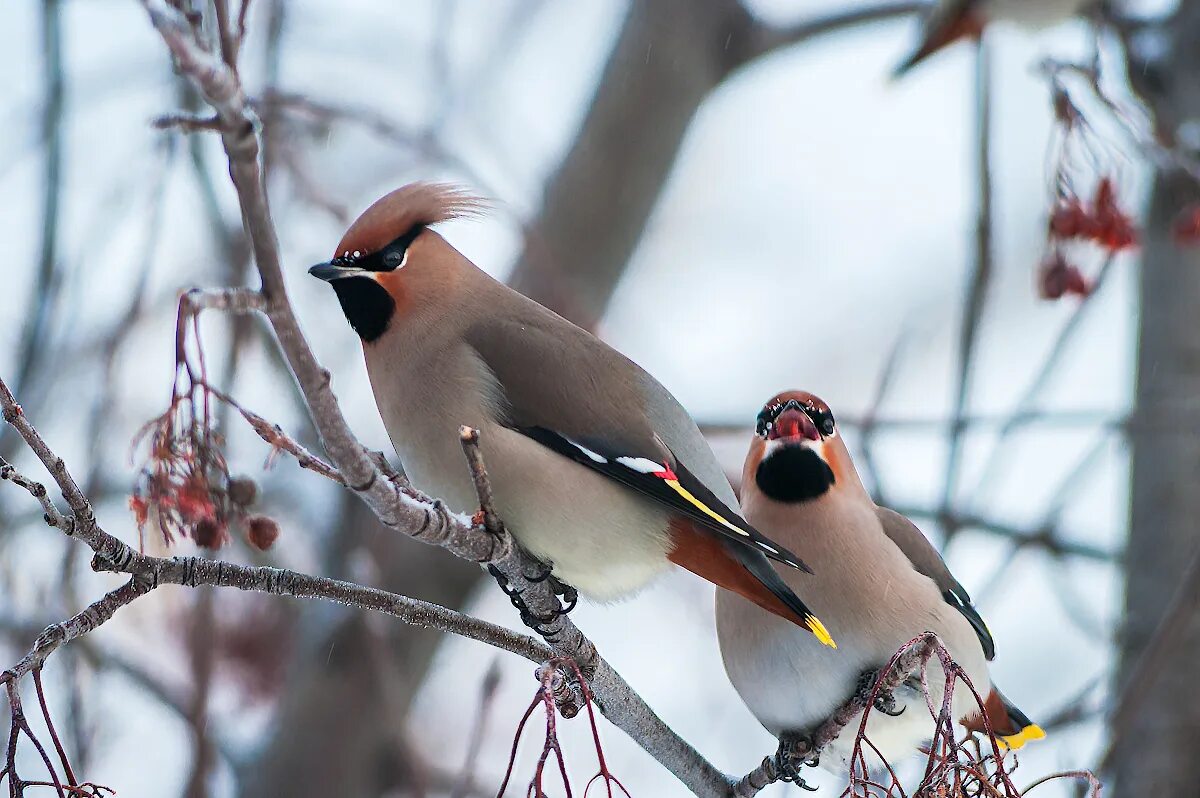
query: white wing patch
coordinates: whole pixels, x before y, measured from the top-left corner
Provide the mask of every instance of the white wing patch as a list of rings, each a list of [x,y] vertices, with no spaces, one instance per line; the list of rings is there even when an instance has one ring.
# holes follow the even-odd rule
[[[585,446],[573,440],[566,438],[569,443],[591,460],[598,464],[604,464],[608,462],[607,458]]]
[[[632,470],[645,474],[653,474],[664,470],[663,464],[645,458],[621,456],[614,459],[616,462]]]

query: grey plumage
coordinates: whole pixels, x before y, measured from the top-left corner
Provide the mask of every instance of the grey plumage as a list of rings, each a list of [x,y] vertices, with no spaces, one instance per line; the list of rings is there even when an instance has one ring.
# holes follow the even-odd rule
[[[486,275],[427,226],[475,204],[461,193],[419,184],[391,193],[364,212],[337,247],[338,257],[309,271],[332,283],[350,323],[362,336],[367,367],[379,411],[397,452],[414,483],[465,512],[477,504],[472,484],[457,442],[461,424],[478,428],[498,511],[518,542],[552,567],[555,576],[595,599],[610,600],[635,592],[673,559],[704,577],[734,586],[823,635],[825,630],[769,567],[767,556],[802,569],[798,557],[759,534],[741,518],[729,482],[693,421],[670,393],[633,362],[578,327]],[[693,557],[683,556],[688,545],[698,545]]]
[[[863,486],[838,431],[819,432],[815,421],[829,418],[828,408],[812,394],[790,391],[769,401],[764,409],[766,419],[752,442],[743,472],[742,508],[745,518],[777,542],[803,550],[816,575],[802,580],[785,571],[780,574],[825,622],[839,646],[832,652],[736,595],[718,591],[716,613],[721,652],[731,681],[755,716],[773,734],[809,732],[854,694],[861,674],[884,666],[901,646],[927,631],[935,632],[984,698],[993,692],[986,660],[994,653],[990,635],[967,594],[924,535],[906,517],[875,504]],[[934,727],[921,689],[910,683],[894,696],[904,713],[897,717],[873,711],[866,734],[890,762],[911,754]],[[797,447],[826,463],[833,478],[810,489],[792,490],[785,482],[792,464],[802,462]],[[845,767],[859,722],[855,719],[821,757],[822,765],[837,772]],[[957,719],[971,718],[980,708],[968,689],[961,685],[954,692],[952,712]],[[1009,731],[1007,723],[1027,719],[1008,704],[995,711],[1006,716],[991,719],[1001,732],[1019,734],[1024,727]],[[927,672],[930,695],[939,702],[944,689],[944,676],[935,663]],[[813,470],[794,469],[791,479],[813,479]],[[1030,738],[1042,734],[1033,726]],[[786,450],[788,457],[772,459]]]

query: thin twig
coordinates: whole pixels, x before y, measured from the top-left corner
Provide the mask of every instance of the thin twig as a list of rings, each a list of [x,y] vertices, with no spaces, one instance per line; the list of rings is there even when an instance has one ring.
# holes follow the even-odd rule
[[[8,480],[28,491],[42,506],[46,523],[51,526],[66,530],[69,526],[69,522],[65,519],[54,505],[44,485],[26,477],[19,472],[7,461],[0,457],[0,480]]]
[[[991,70],[987,43],[982,39],[976,44],[975,81],[977,208],[974,263],[963,308],[958,347],[958,364],[956,390],[952,413],[948,454],[944,473],[940,510],[947,513],[952,505],[960,469],[964,425],[962,420],[969,395],[978,334],[982,319],[987,291],[993,271],[991,148]],[[954,528],[944,530],[947,540],[954,535]]]
[[[819,755],[858,716],[872,704],[875,696],[892,692],[922,668],[936,648],[940,645],[935,635],[928,633],[898,654],[890,665],[882,669],[870,691],[859,690],[809,733],[810,744],[806,750],[798,748],[793,753],[801,759]],[[768,785],[780,780],[782,776],[776,757],[766,757],[759,766],[739,780],[733,787],[734,798],[752,798]]]
[[[480,510],[484,527],[491,534],[501,536],[505,533],[494,504],[494,499],[490,483],[479,446],[479,431],[463,425],[460,429],[460,439],[480,504]]]

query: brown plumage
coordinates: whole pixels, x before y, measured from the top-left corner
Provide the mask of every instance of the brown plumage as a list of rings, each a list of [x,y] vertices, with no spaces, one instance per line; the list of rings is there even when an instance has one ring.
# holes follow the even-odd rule
[[[762,536],[741,517],[730,485],[695,424],[671,394],[641,368],[579,327],[486,275],[428,225],[479,210],[480,202],[453,188],[419,184],[396,190],[371,206],[344,235],[334,260],[309,270],[331,284],[352,327],[359,333],[377,406],[407,473],[417,486],[444,498],[455,510],[470,511],[477,501],[457,440],[460,424],[479,428],[497,508],[518,542],[550,566],[557,578],[596,599],[612,600],[635,592],[674,559],[707,578],[718,578],[758,603],[769,603],[768,596],[827,645],[833,644],[824,628],[769,565],[768,558],[802,571],[806,567],[795,555]]]
[[[898,78],[935,53],[956,42],[964,39],[977,40],[982,36],[986,21],[977,5],[966,0],[954,0],[945,2],[931,13],[924,26],[924,32],[917,49],[896,68],[894,75]]]
[[[828,405],[809,392],[791,391],[776,395],[762,408],[745,462],[740,501],[745,518],[775,540],[803,550],[813,566],[814,577],[798,581],[792,573],[781,574],[827,623],[840,644],[836,654],[824,649],[737,594],[718,592],[716,629],[729,678],[750,709],[771,733],[804,732],[825,718],[853,692],[863,672],[882,667],[903,644],[929,630],[936,633],[975,686],[986,696],[992,690],[987,662],[994,650],[991,636],[967,594],[924,535],[904,516],[876,505],[863,486]],[[889,760],[908,755],[931,733],[931,723],[919,685],[905,684],[894,696],[904,712],[896,717],[874,712],[868,720],[867,736]],[[1008,702],[990,698],[988,716],[1013,748],[1041,735],[1041,731]],[[849,756],[859,721],[853,720],[822,756],[821,764],[841,770]],[[978,708],[968,689],[960,683],[951,700],[954,717],[971,725]],[[930,694],[938,701],[945,682],[937,667],[928,672]]]

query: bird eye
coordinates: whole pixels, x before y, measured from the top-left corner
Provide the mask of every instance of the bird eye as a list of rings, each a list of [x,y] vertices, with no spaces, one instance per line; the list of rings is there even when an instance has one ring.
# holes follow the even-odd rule
[[[404,261],[404,254],[396,250],[390,250],[383,256],[383,263],[389,270],[394,270],[402,266]]]
[[[834,434],[835,429],[835,423],[832,415],[826,414],[821,426],[823,432],[826,436]]]

